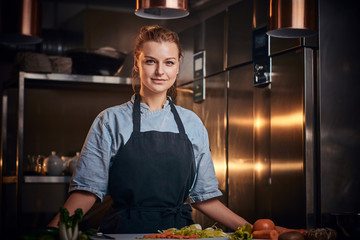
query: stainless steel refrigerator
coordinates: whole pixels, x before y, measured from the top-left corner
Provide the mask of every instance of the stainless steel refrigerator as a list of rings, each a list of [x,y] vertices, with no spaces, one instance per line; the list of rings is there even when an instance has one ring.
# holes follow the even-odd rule
[[[256,5],[259,1],[244,0],[209,18],[180,34],[186,54],[194,54],[205,50],[204,73],[204,100],[199,102],[193,98],[199,78],[189,76],[189,72],[193,72],[194,60],[188,55],[185,70],[188,74],[180,76],[177,104],[193,110],[202,119],[209,134],[210,145],[220,189],[225,195],[220,200],[238,214],[253,223],[257,218],[272,218],[277,225],[296,228],[314,225],[314,158],[314,125],[314,91],[313,87],[316,82],[316,50],[311,43],[301,39],[270,39],[265,36],[269,47],[265,55],[269,61],[269,72],[271,76],[271,83],[260,85],[254,84],[254,31],[263,28],[266,21],[266,9]],[[208,227],[215,223],[195,211],[194,220]]]

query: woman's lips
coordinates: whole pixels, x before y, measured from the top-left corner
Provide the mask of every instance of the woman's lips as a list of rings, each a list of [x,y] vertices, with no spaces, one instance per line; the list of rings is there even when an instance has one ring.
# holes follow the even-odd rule
[[[164,79],[152,78],[151,80],[156,83],[161,83],[167,81]]]

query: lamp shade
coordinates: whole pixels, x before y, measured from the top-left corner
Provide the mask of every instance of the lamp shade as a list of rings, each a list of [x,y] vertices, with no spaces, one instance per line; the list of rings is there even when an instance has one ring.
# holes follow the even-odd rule
[[[0,1],[1,5],[0,34],[0,42],[4,43],[17,44],[33,44],[42,42],[41,35],[41,9],[40,4],[38,0],[13,0],[11,1]]]
[[[136,7],[135,14],[140,17],[152,19],[175,19],[185,17],[189,15],[188,6],[187,0],[136,0]]]
[[[272,37],[289,38],[305,37],[310,36],[316,34],[317,17],[317,13],[316,0],[269,0],[269,8],[268,29],[267,34]]]

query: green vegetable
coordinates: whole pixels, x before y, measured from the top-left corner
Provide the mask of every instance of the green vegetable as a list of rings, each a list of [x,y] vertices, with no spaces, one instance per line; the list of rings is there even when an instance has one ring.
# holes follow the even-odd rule
[[[246,240],[244,239],[251,240],[253,237],[252,232],[252,228],[250,224],[245,224],[244,226],[238,227],[234,233],[230,234],[229,238],[232,240]]]
[[[79,208],[75,211],[74,215],[70,216],[68,211],[65,207],[61,207],[59,211],[60,215],[60,218],[58,226],[59,226],[59,232],[60,240],[86,240],[90,239],[90,232],[84,232],[79,231],[79,227],[78,226],[81,221],[82,221],[83,217],[83,212],[81,208]]]

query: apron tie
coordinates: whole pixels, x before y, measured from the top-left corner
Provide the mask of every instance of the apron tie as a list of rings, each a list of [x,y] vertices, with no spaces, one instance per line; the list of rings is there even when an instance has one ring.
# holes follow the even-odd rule
[[[134,212],[160,212],[162,217],[167,217],[171,215],[175,215],[177,219],[178,218],[184,218],[190,220],[192,220],[191,215],[192,209],[190,205],[191,204],[183,204],[176,207],[138,207],[130,206],[123,208],[126,212],[127,210],[127,215],[130,220],[133,211]]]
[[[191,215],[192,209],[190,205],[188,204],[183,204],[174,208],[165,208],[162,215],[164,217],[171,215],[176,215],[177,218],[180,217],[190,220],[192,220]]]

